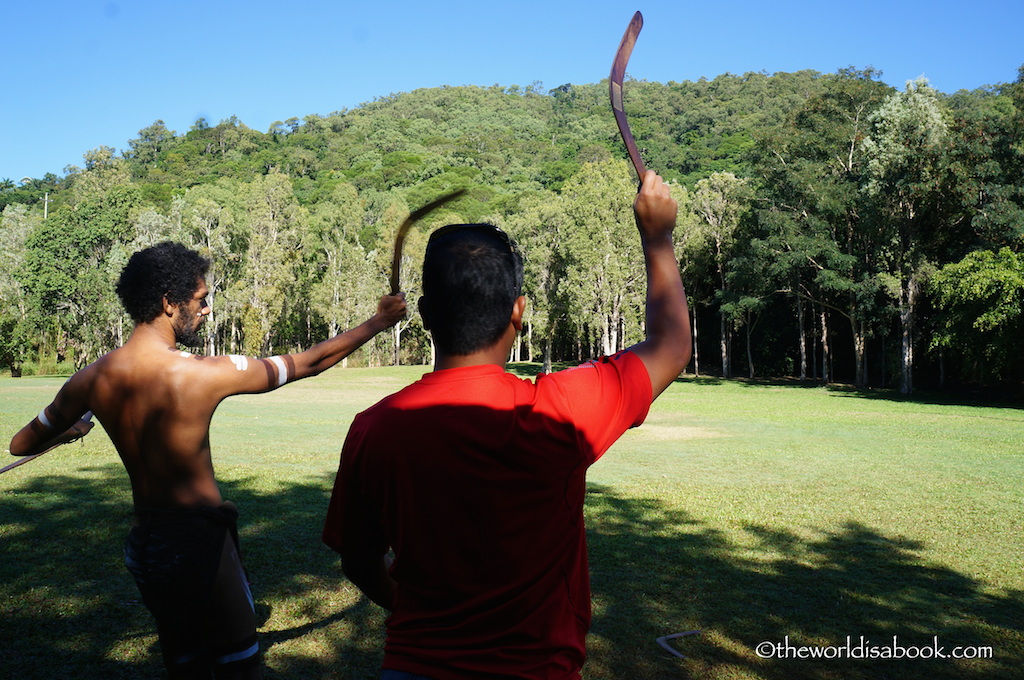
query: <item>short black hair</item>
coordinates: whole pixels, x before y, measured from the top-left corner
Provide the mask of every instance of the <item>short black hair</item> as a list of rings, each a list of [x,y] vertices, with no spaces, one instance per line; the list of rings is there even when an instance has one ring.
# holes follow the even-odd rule
[[[523,274],[522,258],[514,242],[497,227],[487,224],[463,224],[443,226],[431,235],[424,258],[422,311],[438,347],[451,355],[464,356],[489,347],[497,343],[508,326],[515,301],[521,294]]]
[[[134,253],[122,271],[116,290],[127,312],[136,323],[146,323],[156,318],[162,311],[164,296],[170,304],[180,305],[188,302],[196,292],[199,280],[205,277],[211,262],[194,251],[178,243],[164,242]]]

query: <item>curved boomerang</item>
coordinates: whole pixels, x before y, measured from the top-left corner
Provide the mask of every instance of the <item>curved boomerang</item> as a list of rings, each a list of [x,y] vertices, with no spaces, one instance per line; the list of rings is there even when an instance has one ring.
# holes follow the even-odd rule
[[[638,151],[623,108],[623,81],[627,64],[634,46],[643,24],[643,18],[641,12],[637,10],[628,25],[614,59],[609,79],[609,93],[613,112],[619,131],[635,169],[641,181],[646,171],[645,165]]]
[[[433,210],[465,193],[466,189],[461,189],[445,195],[412,212],[400,227],[396,235],[394,247],[390,280],[391,294],[399,293],[400,277],[400,262],[405,238],[413,223],[424,217]]]
[[[668,644],[668,640],[674,639],[687,636],[699,634],[702,631],[696,630],[666,635],[656,638],[657,644],[673,655],[679,658],[685,658],[685,656],[673,648]]]

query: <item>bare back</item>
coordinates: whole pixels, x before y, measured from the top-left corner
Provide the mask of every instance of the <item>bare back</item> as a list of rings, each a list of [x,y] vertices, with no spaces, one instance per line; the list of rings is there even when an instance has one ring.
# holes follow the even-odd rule
[[[169,348],[129,342],[125,346],[106,355],[82,373],[89,399],[89,406],[113,442],[131,479],[135,506],[148,508],[187,507],[220,504],[221,498],[214,476],[209,439],[209,428],[215,408],[223,398],[223,391],[215,388],[208,360]]]
[[[236,356],[203,357],[178,350],[160,329],[148,324],[138,325],[127,343],[72,376],[43,414],[61,430],[89,410],[95,415],[114,444],[131,479],[136,508],[188,508],[219,505],[222,501],[212,467],[209,428],[215,408],[227,395],[267,391],[283,384],[277,371],[295,363],[291,357],[259,359]],[[12,453],[17,447],[18,435],[12,442]],[[21,431],[29,434],[35,422]]]

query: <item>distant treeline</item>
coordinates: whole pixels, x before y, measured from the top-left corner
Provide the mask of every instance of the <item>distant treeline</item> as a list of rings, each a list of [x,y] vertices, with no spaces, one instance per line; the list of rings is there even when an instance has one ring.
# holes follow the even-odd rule
[[[156,120],[119,152],[106,146],[86,152],[83,166],[23,182],[0,182],[0,362],[14,374],[56,362],[80,367],[123,342],[131,329],[112,288],[130,253],[164,239],[182,240],[213,259],[207,351],[261,354],[302,349],[369,316],[386,286],[394,230],[411,210],[456,187],[469,192],[417,227],[406,248],[403,287],[415,309],[425,234],[442,223],[490,221],[508,230],[526,251],[528,318],[514,360],[574,361],[617,350],[642,338],[644,275],[630,206],[637,185],[616,132],[604,83],[556,87],[444,87],[394,94],[349,110],[278,122],[262,134],[233,117],[212,126],[203,118],[182,134]],[[678,254],[699,340],[691,371],[728,376],[783,377],[881,387],[1022,388],[1024,379],[1024,178],[1024,66],[1016,82],[945,95],[918,81],[894,90],[873,70],[732,75],[684,83],[626,82],[624,106],[648,164],[672,182],[680,207]],[[392,333],[373,342],[353,360],[369,365],[430,362],[429,338],[415,313]]]

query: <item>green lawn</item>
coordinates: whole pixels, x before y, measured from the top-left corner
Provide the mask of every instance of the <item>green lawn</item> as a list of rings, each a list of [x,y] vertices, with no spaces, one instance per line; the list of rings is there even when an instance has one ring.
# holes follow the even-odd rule
[[[1019,407],[964,405],[821,388],[690,379],[677,382],[655,404],[644,426],[628,433],[591,471],[587,506],[594,608],[586,678],[836,679],[915,678],[1016,678],[1024,667],[1024,502],[1024,411]],[[240,505],[242,545],[259,604],[268,678],[374,678],[381,656],[383,616],[341,577],[336,558],[318,539],[345,429],[355,413],[424,373],[424,367],[395,369],[338,369],[267,395],[232,398],[220,407],[212,431],[214,459],[225,496]],[[112,448],[99,428],[83,441],[0,475],[0,678],[162,678],[153,626],[121,561],[121,546],[130,516],[130,489]],[[893,641],[909,655],[938,644],[949,655],[957,648],[991,647],[991,659],[765,659],[757,655],[758,643],[789,643],[792,657],[802,645],[833,654],[850,637],[856,650],[862,636],[877,654],[891,654]],[[0,379],[0,434],[5,441],[50,399],[63,380],[54,378]],[[658,636],[693,630],[701,633],[672,642],[687,658],[674,658],[655,644]]]

